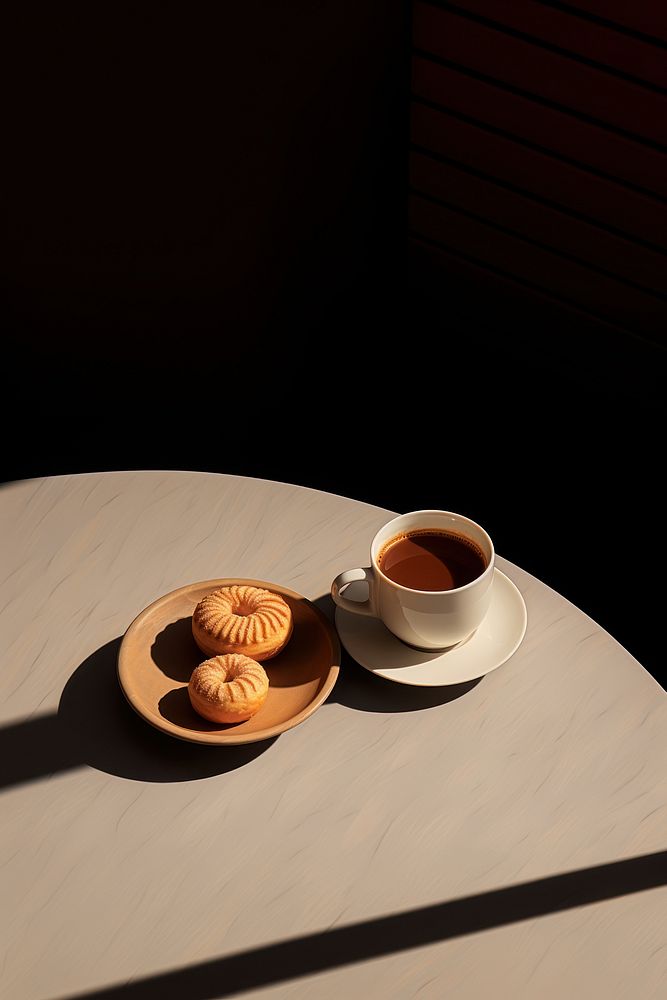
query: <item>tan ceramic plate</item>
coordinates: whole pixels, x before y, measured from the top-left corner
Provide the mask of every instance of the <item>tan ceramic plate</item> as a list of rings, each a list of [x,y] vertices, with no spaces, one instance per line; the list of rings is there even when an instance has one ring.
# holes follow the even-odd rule
[[[148,723],[167,734],[187,741],[209,745],[232,746],[272,738],[304,721],[326,700],[338,677],[340,661],[340,645],[334,628],[320,611],[302,595],[275,584],[259,580],[228,578],[194,583],[167,594],[142,611],[129,627],[122,641],[118,656],[118,676],[121,687],[129,703]],[[196,605],[205,595],[218,588],[233,584],[250,585],[268,589],[282,596],[292,608],[294,627],[290,641],[279,655],[262,663],[269,677],[270,686],[267,701],[252,719],[233,725],[216,725],[198,716],[191,706],[186,686],[194,668],[206,658],[195,644],[191,630],[191,617]]]

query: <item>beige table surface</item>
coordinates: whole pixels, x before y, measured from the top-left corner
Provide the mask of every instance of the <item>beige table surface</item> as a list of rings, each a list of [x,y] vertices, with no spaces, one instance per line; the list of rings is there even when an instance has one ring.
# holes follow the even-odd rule
[[[0,996],[17,1000],[71,997],[198,1000],[239,994],[258,997],[665,998],[667,988],[667,698],[649,674],[600,627],[546,586],[501,558],[499,565],[520,587],[528,607],[528,634],[518,652],[499,669],[464,689],[409,689],[374,677],[347,658],[331,697],[309,720],[270,743],[227,751],[181,743],[151,729],[125,703],[114,678],[117,643],[133,616],[160,595],[190,582],[224,576],[257,577],[284,584],[314,599],[327,594],[332,577],[344,568],[366,564],[369,540],[389,512],[355,501],[283,484],[209,474],[155,471],[71,476],[15,483],[0,489],[1,552],[0,905]]]

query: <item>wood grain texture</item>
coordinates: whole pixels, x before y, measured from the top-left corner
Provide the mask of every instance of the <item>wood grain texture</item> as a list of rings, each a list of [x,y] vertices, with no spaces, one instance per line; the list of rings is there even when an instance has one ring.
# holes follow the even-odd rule
[[[327,594],[334,574],[367,561],[369,540],[390,512],[342,498],[282,484],[205,474],[156,471],[75,476],[15,483],[0,490],[0,611],[2,644],[0,864],[0,996],[25,1000],[53,1000],[129,981],[137,994],[143,978],[181,970],[181,997],[229,995],[224,980],[204,994],[187,988],[188,969],[252,949],[579,869],[664,850],[667,812],[667,703],[662,690],[634,659],[589,618],[537,580],[500,558],[499,564],[526,597],[529,625],[524,643],[508,663],[453,700],[396,690],[347,661],[329,701],[307,722],[260,749],[224,752],[180,743],[150,729],[125,706],[113,674],[117,640],[140,609],[162,594],[189,582],[223,576],[273,579],[314,599]],[[368,961],[344,961],[304,977],[272,980],[243,994],[260,997],[540,997],[663,997],[667,989],[667,888],[663,886],[419,945]]]

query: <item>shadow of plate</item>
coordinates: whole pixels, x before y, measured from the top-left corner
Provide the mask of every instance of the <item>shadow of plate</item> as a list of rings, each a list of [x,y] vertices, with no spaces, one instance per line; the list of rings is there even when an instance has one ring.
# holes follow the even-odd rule
[[[174,739],[154,729],[136,714],[124,698],[117,679],[116,666],[118,650],[121,641],[120,637],[101,647],[84,660],[68,680],[61,697],[57,715],[60,752],[67,751],[68,759],[87,764],[101,771],[134,780],[153,782],[176,782],[196,780],[226,773],[245,765],[268,750],[275,739],[235,747],[203,746]],[[47,756],[51,749],[45,745],[42,752]]]

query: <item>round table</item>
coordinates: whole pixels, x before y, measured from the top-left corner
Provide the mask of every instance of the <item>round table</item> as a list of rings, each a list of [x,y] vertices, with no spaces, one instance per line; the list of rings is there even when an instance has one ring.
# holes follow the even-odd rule
[[[479,681],[451,688],[411,688],[374,677],[344,655],[339,680],[327,701],[305,722],[271,741],[227,749],[186,744],[152,729],[127,706],[116,680],[116,657],[121,637],[135,615],[159,596],[193,581],[225,577],[261,578],[298,591],[332,614],[328,593],[334,574],[367,563],[369,539],[392,513],[363,503],[286,484],[201,473],[152,471],[81,475],[13,483],[0,490],[2,642],[0,996],[14,999],[100,998],[325,997],[664,997],[667,993],[667,701],[660,686],[612,637],[559,595],[501,557],[498,566],[519,586],[529,611],[526,638],[511,659]]]

